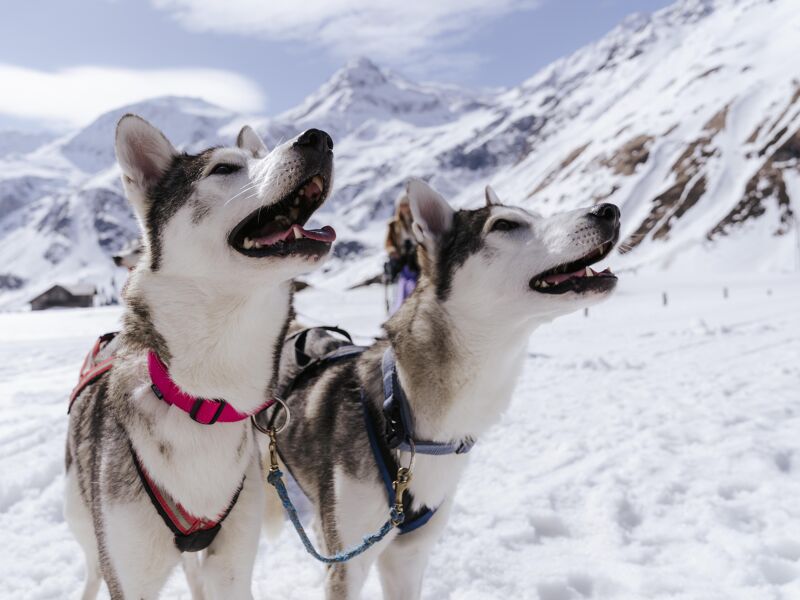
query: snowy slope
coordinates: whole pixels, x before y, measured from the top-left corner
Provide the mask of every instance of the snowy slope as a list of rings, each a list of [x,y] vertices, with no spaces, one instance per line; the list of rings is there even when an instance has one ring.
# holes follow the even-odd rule
[[[798,382],[800,378],[800,285],[794,278],[774,276],[676,282],[668,278],[622,277],[618,293],[604,304],[541,328],[531,338],[527,363],[508,413],[476,446],[457,495],[451,521],[431,557],[422,597],[426,600],[792,600],[800,599],[800,507]],[[78,597],[83,571],[82,557],[62,518],[66,402],[82,359],[97,333],[117,327],[119,308],[0,314],[0,532],[0,599],[47,600]],[[255,599],[321,600],[323,569],[309,557],[288,525],[275,543],[262,539],[254,575]],[[379,330],[382,301],[379,287],[358,290],[314,289],[297,294],[296,305],[304,322],[338,323],[360,335],[359,343]],[[190,599],[181,574],[174,575],[163,599]],[[374,573],[362,598],[380,598]],[[669,291],[670,305],[661,307],[661,290]],[[729,300],[722,300],[722,283],[730,288]]]
[[[55,282],[69,283],[92,282],[99,288],[99,302],[111,301],[117,297],[124,274],[114,267],[109,257],[139,235],[138,225],[123,195],[114,156],[113,141],[116,122],[125,113],[134,112],[160,125],[172,139],[181,141],[181,146],[189,151],[198,150],[208,145],[222,142],[218,130],[234,118],[235,114],[197,99],[165,97],[147,101],[106,113],[82,130],[47,143],[25,156],[11,155],[0,161],[0,296],[0,306],[18,307]]]
[[[0,306],[16,307],[58,278],[89,279],[114,293],[113,273],[106,256],[135,233],[135,225],[119,194],[112,144],[114,122],[124,111],[136,111],[163,128],[171,138],[189,150],[232,140],[242,123],[252,122],[272,145],[311,126],[330,130],[336,143],[335,193],[319,218],[332,222],[340,232],[340,254],[351,260],[331,262],[327,274],[349,284],[378,267],[382,227],[407,176],[427,177],[459,206],[480,203],[484,183],[492,182],[505,200],[547,213],[608,200],[623,208],[625,266],[649,269],[771,271],[796,269],[800,250],[795,216],[800,187],[800,61],[800,14],[794,0],[683,0],[652,15],[634,15],[594,43],[550,65],[520,85],[509,90],[472,92],[449,86],[417,83],[363,59],[349,63],[297,107],[273,118],[236,115],[195,99],[160,98],[105,114],[87,128],[22,155],[10,151],[0,164]],[[109,217],[93,224],[92,210],[101,203]],[[73,227],[63,227],[65,214]]]

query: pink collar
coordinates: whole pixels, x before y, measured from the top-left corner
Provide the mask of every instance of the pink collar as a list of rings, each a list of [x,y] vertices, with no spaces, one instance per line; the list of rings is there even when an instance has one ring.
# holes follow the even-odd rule
[[[237,422],[248,418],[274,404],[276,400],[270,399],[251,413],[239,413],[224,400],[213,400],[198,398],[184,393],[171,378],[167,368],[154,351],[150,351],[148,355],[148,367],[152,385],[152,389],[156,396],[168,404],[179,408],[190,415],[192,419],[200,424],[209,425],[219,422]]]

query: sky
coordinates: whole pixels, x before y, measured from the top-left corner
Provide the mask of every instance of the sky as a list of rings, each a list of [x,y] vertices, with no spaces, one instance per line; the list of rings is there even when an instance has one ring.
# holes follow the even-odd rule
[[[168,94],[202,97],[211,102],[246,113],[276,114],[298,104],[350,58],[365,56],[380,65],[393,68],[413,79],[453,83],[472,88],[508,87],[518,84],[547,64],[602,36],[632,12],[651,12],[672,3],[668,0],[308,0],[297,2],[261,0],[28,0],[4,4],[0,28],[0,130],[66,130],[84,125],[103,112],[145,98]]]

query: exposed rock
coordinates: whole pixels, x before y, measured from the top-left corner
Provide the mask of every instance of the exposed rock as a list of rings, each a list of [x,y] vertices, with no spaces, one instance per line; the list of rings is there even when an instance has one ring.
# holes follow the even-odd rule
[[[343,240],[341,241],[337,241],[333,248],[333,257],[341,259],[347,259],[354,258],[362,254],[365,249],[365,245],[357,240]]]
[[[25,280],[20,277],[10,273],[4,273],[0,275],[0,289],[5,290],[14,290],[19,289],[25,284]]]
[[[727,234],[731,227],[760,216],[766,212],[766,205],[769,200],[775,200],[779,213],[779,223],[774,235],[782,235],[791,230],[794,216],[783,173],[788,169],[800,170],[800,130],[798,130],[775,150],[773,154],[747,183],[744,195],[734,208],[708,234],[708,239]]]
[[[536,188],[527,196],[529,198],[535,195],[553,182],[559,174],[563,172],[567,168],[587,149],[591,142],[589,142],[572,150],[559,164],[559,165],[549,172]]]
[[[706,190],[707,184],[704,170],[709,158],[718,154],[718,150],[713,144],[714,137],[725,127],[729,106],[727,105],[711,117],[703,128],[704,135],[688,145],[672,166],[671,171],[675,176],[675,181],[670,187],[653,199],[651,211],[635,231],[622,244],[623,252],[628,252],[637,246],[652,232],[654,239],[667,239],[674,222],[679,219],[698,202]]]
[[[649,157],[649,149],[654,139],[652,136],[644,135],[637,135],[626,142],[616,151],[609,157],[600,158],[600,164],[611,169],[615,175],[623,175],[627,176],[632,175],[635,171],[637,166],[646,162]]]

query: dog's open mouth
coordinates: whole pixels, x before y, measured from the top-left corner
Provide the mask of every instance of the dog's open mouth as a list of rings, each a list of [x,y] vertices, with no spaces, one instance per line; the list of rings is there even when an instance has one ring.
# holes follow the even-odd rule
[[[606,257],[614,246],[614,239],[601,245],[579,260],[563,264],[539,274],[530,280],[529,287],[535,291],[550,294],[563,294],[570,291],[580,293],[592,291],[601,292],[610,290],[616,285],[617,277],[608,268],[599,272],[593,270],[590,266]]]
[[[324,178],[319,174],[309,179],[280,201],[269,206],[258,209],[236,226],[229,236],[229,244],[236,250],[244,255],[254,257],[300,255],[320,255],[326,253],[337,237],[333,227],[327,226],[320,229],[304,229],[304,225],[315,211],[321,206],[328,192]]]

